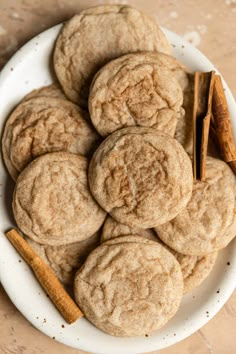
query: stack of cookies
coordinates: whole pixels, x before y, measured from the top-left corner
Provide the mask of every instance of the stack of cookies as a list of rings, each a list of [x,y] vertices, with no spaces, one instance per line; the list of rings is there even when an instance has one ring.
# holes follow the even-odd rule
[[[227,246],[236,234],[235,192],[236,188],[235,176],[227,164],[216,158],[208,156],[205,182],[193,181],[191,157],[192,149],[191,116],[193,101],[193,83],[191,73],[171,55],[171,47],[162,31],[150,18],[131,6],[115,5],[105,5],[85,10],[75,16],[64,25],[55,43],[53,63],[58,82],[31,92],[23,99],[7,119],[2,140],[2,147],[5,164],[11,176],[16,182],[13,198],[13,211],[16,223],[23,236],[52,269],[65,286],[74,287],[74,297],[87,319],[100,329],[114,336],[130,336],[145,335],[162,327],[177,311],[184,293],[190,292],[204,280],[213,268],[219,250]]]

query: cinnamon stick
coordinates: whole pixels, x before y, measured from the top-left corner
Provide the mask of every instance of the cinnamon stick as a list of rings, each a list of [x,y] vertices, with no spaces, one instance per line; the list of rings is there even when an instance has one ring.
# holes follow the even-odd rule
[[[14,228],[5,234],[9,240],[16,249],[29,265],[32,269],[36,276],[48,295],[63,317],[67,323],[71,324],[83,316],[83,314],[65,290],[61,284],[52,271],[29,245],[20,235]]]
[[[216,137],[217,143],[220,149],[224,161],[228,162],[235,174],[236,174],[236,149],[234,141],[231,123],[230,119],[230,115],[221,79],[219,75],[215,75],[215,81],[213,93],[212,106],[211,134]]]
[[[193,117],[193,171],[194,179],[204,180],[206,172],[206,162],[208,142],[210,122],[211,117],[212,103],[212,98],[213,94],[215,71],[209,72],[195,72],[194,77],[194,94]]]

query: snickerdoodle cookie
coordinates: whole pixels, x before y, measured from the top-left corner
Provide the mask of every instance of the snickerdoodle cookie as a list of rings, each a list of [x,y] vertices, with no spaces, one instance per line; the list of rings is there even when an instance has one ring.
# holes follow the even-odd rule
[[[35,89],[29,93],[24,97],[22,101],[37,97],[49,97],[54,98],[67,99],[60,87],[57,83],[56,83],[45,86]]]
[[[143,229],[136,227],[130,227],[127,225],[119,223],[111,217],[109,215],[106,219],[102,229],[101,239],[101,243],[106,241],[112,239],[116,238],[120,236],[133,235],[138,235],[154,241],[158,240],[157,239],[156,233],[151,229]]]
[[[76,301],[87,318],[90,321],[98,328],[112,335],[119,336],[136,336],[150,333],[165,325],[168,320],[173,317],[177,310],[181,301],[183,292],[183,279],[179,264],[173,255],[158,243],[137,236],[139,242],[132,242],[132,236],[129,236],[130,242],[125,242],[117,243],[117,239],[110,240],[98,247],[89,255],[84,264],[76,274],[74,286],[75,296]]]
[[[64,99],[46,97],[36,97],[22,101],[12,113],[6,123],[2,140],[2,148],[4,160],[7,168],[14,181],[27,164],[36,157],[48,152],[63,151],[80,154],[86,156],[90,155],[97,145],[99,140],[98,135],[86,118],[87,114],[76,105]]]
[[[214,252],[203,256],[196,256],[184,255],[175,251],[162,242],[157,236],[151,239],[148,235],[142,234],[142,238],[140,233],[136,234],[136,235],[132,233],[132,235],[126,236],[122,236],[111,238],[104,243],[107,244],[116,244],[130,242],[143,243],[147,243],[151,244],[153,241],[158,242],[174,255],[180,265],[183,277],[184,289],[184,294],[191,292],[195,288],[197,287],[207,278],[214,266],[216,261],[218,252]]]
[[[54,54],[54,65],[57,77],[67,96],[73,101],[81,105],[86,107],[89,89],[90,84],[95,73],[105,64],[111,60],[125,54],[142,51],[158,51],[170,54],[171,50],[170,46],[164,34],[155,22],[147,16],[138,10],[127,5],[102,5],[81,11],[78,15],[76,15],[65,24],[57,39]]]
[[[168,248],[171,252],[176,258],[180,265],[183,276],[184,286],[184,293],[188,293],[198,286],[207,278],[214,266],[216,261],[218,252],[214,252],[203,256],[196,256],[184,255],[174,251]]]
[[[203,182],[198,181],[194,182],[192,197],[186,208],[173,219],[166,223],[155,228],[158,235],[166,244],[180,253],[192,255],[204,255],[226,247],[229,242],[233,239],[236,234],[236,206],[235,199],[236,183],[235,176],[229,166],[223,161],[208,157],[206,167],[206,180]]]
[[[13,211],[16,222],[19,228],[24,234],[37,242],[53,246],[63,245],[83,240],[88,238],[98,230],[104,221],[106,214],[98,205],[91,195],[88,187],[87,174],[88,162],[86,158],[82,156],[63,152],[56,152],[43,155],[32,161],[23,171],[18,177],[15,188],[13,202]]]
[[[168,135],[150,128],[146,128],[130,127],[119,130],[110,135],[99,147],[94,154],[90,163],[89,170],[89,183],[91,191],[94,197],[102,207],[105,210],[118,222],[132,226],[143,228],[151,228],[172,219],[185,208],[191,197],[193,181],[191,161],[181,145],[174,139]]]
[[[45,262],[51,267],[55,274],[64,285],[73,286],[75,272],[79,269],[84,262],[89,253],[99,245],[99,236],[98,232],[88,238],[79,242],[72,243],[67,245],[59,246],[52,246],[40,244],[32,240],[27,237],[26,240],[30,245]]]
[[[103,136],[106,136],[120,128],[131,126],[137,126],[150,127],[164,132],[174,136],[178,117],[182,114],[183,92],[178,80],[180,78],[178,74],[181,70],[181,65],[173,58],[167,55],[160,53],[143,52],[123,56],[110,62],[102,68],[96,75],[91,85],[89,97],[89,110],[92,122],[99,134]],[[187,75],[182,68],[182,77],[186,76],[187,81]]]

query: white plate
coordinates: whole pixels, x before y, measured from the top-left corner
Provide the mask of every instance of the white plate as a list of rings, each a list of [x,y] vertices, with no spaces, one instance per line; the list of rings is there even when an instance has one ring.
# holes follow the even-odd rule
[[[236,240],[230,244],[227,248],[220,252],[217,263],[208,279],[198,288],[192,294],[184,296],[179,310],[174,318],[162,329],[147,337],[127,338],[119,338],[110,336],[97,329],[84,318],[72,325],[67,325],[54,307],[40,286],[29,268],[13,248],[4,236],[4,231],[15,225],[11,213],[11,204],[13,184],[7,174],[2,163],[0,175],[1,188],[3,189],[0,207],[1,214],[0,227],[0,277],[2,284],[12,301],[22,314],[37,328],[49,336],[67,345],[90,352],[108,354],[120,354],[143,353],[163,348],[182,340],[196,331],[211,319],[220,309],[228,299],[235,287],[236,271]],[[54,43],[61,26],[59,25],[44,32],[33,39],[17,52],[4,68],[0,75],[0,128],[2,127],[8,114],[24,95],[33,89],[51,83],[53,79],[51,68],[51,59]],[[209,60],[196,49],[171,32],[164,30],[173,46],[173,54],[192,70],[208,71],[215,69]],[[225,87],[232,119],[234,124],[234,129],[236,132],[236,108],[234,100],[226,84]]]

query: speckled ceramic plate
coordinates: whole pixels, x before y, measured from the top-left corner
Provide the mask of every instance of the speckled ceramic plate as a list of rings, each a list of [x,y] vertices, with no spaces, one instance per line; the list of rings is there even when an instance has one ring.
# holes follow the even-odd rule
[[[204,325],[219,311],[234,290],[236,275],[236,240],[220,253],[217,262],[210,276],[202,285],[189,295],[184,296],[180,307],[175,317],[162,329],[147,337],[127,338],[119,338],[110,336],[97,329],[84,318],[71,325],[67,325],[52,304],[40,286],[29,268],[5,238],[4,232],[14,225],[11,210],[11,204],[13,185],[1,162],[0,182],[1,186],[1,201],[0,208],[1,212],[0,229],[0,279],[5,289],[12,301],[22,314],[39,330],[61,342],[72,347],[96,353],[111,354],[118,354],[143,353],[163,348],[173,344],[187,337]],[[33,89],[53,82],[53,75],[51,69],[51,59],[54,43],[60,29],[60,24],[44,32],[33,39],[17,52],[4,68],[0,75],[0,121],[1,129],[9,113],[24,95]],[[192,70],[208,71],[215,69],[211,63],[206,57],[175,34],[166,30],[166,34],[173,46],[173,54]],[[226,84],[225,87],[232,119],[236,130],[236,108],[234,100]]]

